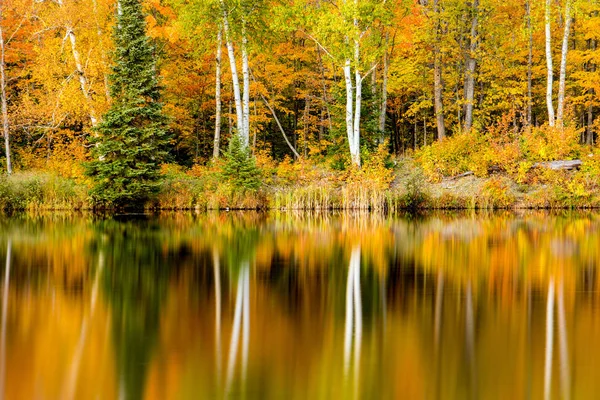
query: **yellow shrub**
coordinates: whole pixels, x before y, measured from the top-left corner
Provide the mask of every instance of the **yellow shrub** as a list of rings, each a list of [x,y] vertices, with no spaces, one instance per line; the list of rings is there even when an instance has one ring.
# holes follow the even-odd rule
[[[509,181],[505,178],[499,177],[491,177],[484,185],[482,189],[482,202],[481,206],[485,208],[505,208],[509,207],[514,203],[515,199],[514,195],[511,193]]]
[[[579,143],[579,139],[580,131],[572,127],[568,127],[560,128],[543,125],[541,128],[533,127],[523,132],[521,136],[521,150],[526,159],[534,162],[567,159],[578,157],[581,152],[582,148]]]
[[[416,160],[421,166],[430,181],[439,181],[445,176],[452,176],[472,170],[479,175],[485,175],[487,172],[487,163],[485,159],[480,157],[483,148],[482,147],[483,140],[474,133],[462,133],[434,143],[419,150],[416,154]]]

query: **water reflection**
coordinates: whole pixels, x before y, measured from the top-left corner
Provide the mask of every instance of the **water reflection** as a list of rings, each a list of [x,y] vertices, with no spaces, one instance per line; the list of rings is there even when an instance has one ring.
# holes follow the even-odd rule
[[[360,368],[360,358],[362,334],[362,306],[360,280],[360,245],[352,249],[348,274],[346,293],[346,304],[344,346],[344,377],[346,381],[351,367],[354,371],[354,382],[353,393],[358,397],[358,387]],[[353,341],[354,343],[354,357],[351,364],[351,347]]]
[[[11,239],[8,239],[6,249],[5,272],[2,297],[2,314],[0,340],[0,397],[2,397],[5,392],[6,358],[6,329],[8,308],[8,297],[10,281],[10,276],[12,249],[12,243]]]
[[[0,220],[0,259],[4,260],[0,349],[0,392],[7,398],[364,398],[593,398],[600,390],[597,373],[600,292],[596,269],[600,262],[600,218],[593,214],[451,215],[439,214],[421,218],[388,217],[371,215],[249,214],[177,215],[129,218],[20,217]]]
[[[242,344],[241,387],[244,388],[246,379],[247,371],[250,331],[249,282],[249,263],[246,261],[241,263],[238,280],[233,325],[229,350],[227,377],[225,388],[225,393],[228,397],[231,393],[231,387],[238,357],[237,356],[239,344],[240,329],[242,332]]]

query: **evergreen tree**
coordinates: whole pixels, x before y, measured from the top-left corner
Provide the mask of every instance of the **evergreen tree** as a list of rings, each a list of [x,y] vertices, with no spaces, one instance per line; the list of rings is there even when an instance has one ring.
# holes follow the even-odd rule
[[[163,114],[153,46],[146,34],[146,23],[140,0],[120,0],[120,8],[114,33],[115,47],[110,90],[113,103],[101,122],[97,127],[91,141],[95,146],[92,152],[95,160],[88,164],[87,173],[95,182],[92,192],[92,198],[97,205],[112,207],[139,207],[158,190],[159,181],[159,165],[166,160],[169,137],[167,130],[167,117]]]
[[[223,175],[235,188],[243,190],[257,190],[261,184],[261,172],[256,164],[256,160],[250,152],[250,149],[244,145],[240,136],[236,134],[231,137],[228,150],[224,155],[225,163],[223,167]]]

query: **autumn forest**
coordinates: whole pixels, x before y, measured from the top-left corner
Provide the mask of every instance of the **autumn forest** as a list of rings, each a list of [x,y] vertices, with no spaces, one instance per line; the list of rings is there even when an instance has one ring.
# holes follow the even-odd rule
[[[0,5],[1,89],[4,145],[0,183],[0,201],[4,208],[86,208],[96,204],[121,206],[137,202],[160,208],[355,208],[386,209],[414,207],[583,207],[600,205],[600,155],[596,155],[600,82],[597,70],[600,2],[595,1],[459,0],[183,0],[58,0],[54,1],[10,0]]]

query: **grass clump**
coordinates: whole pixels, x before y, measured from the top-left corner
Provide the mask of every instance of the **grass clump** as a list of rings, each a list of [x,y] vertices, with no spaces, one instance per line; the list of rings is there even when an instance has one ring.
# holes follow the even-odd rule
[[[16,210],[79,210],[88,207],[88,189],[86,185],[75,180],[43,172],[29,171],[31,172],[18,172],[9,176],[0,176],[0,209],[11,211]]]

